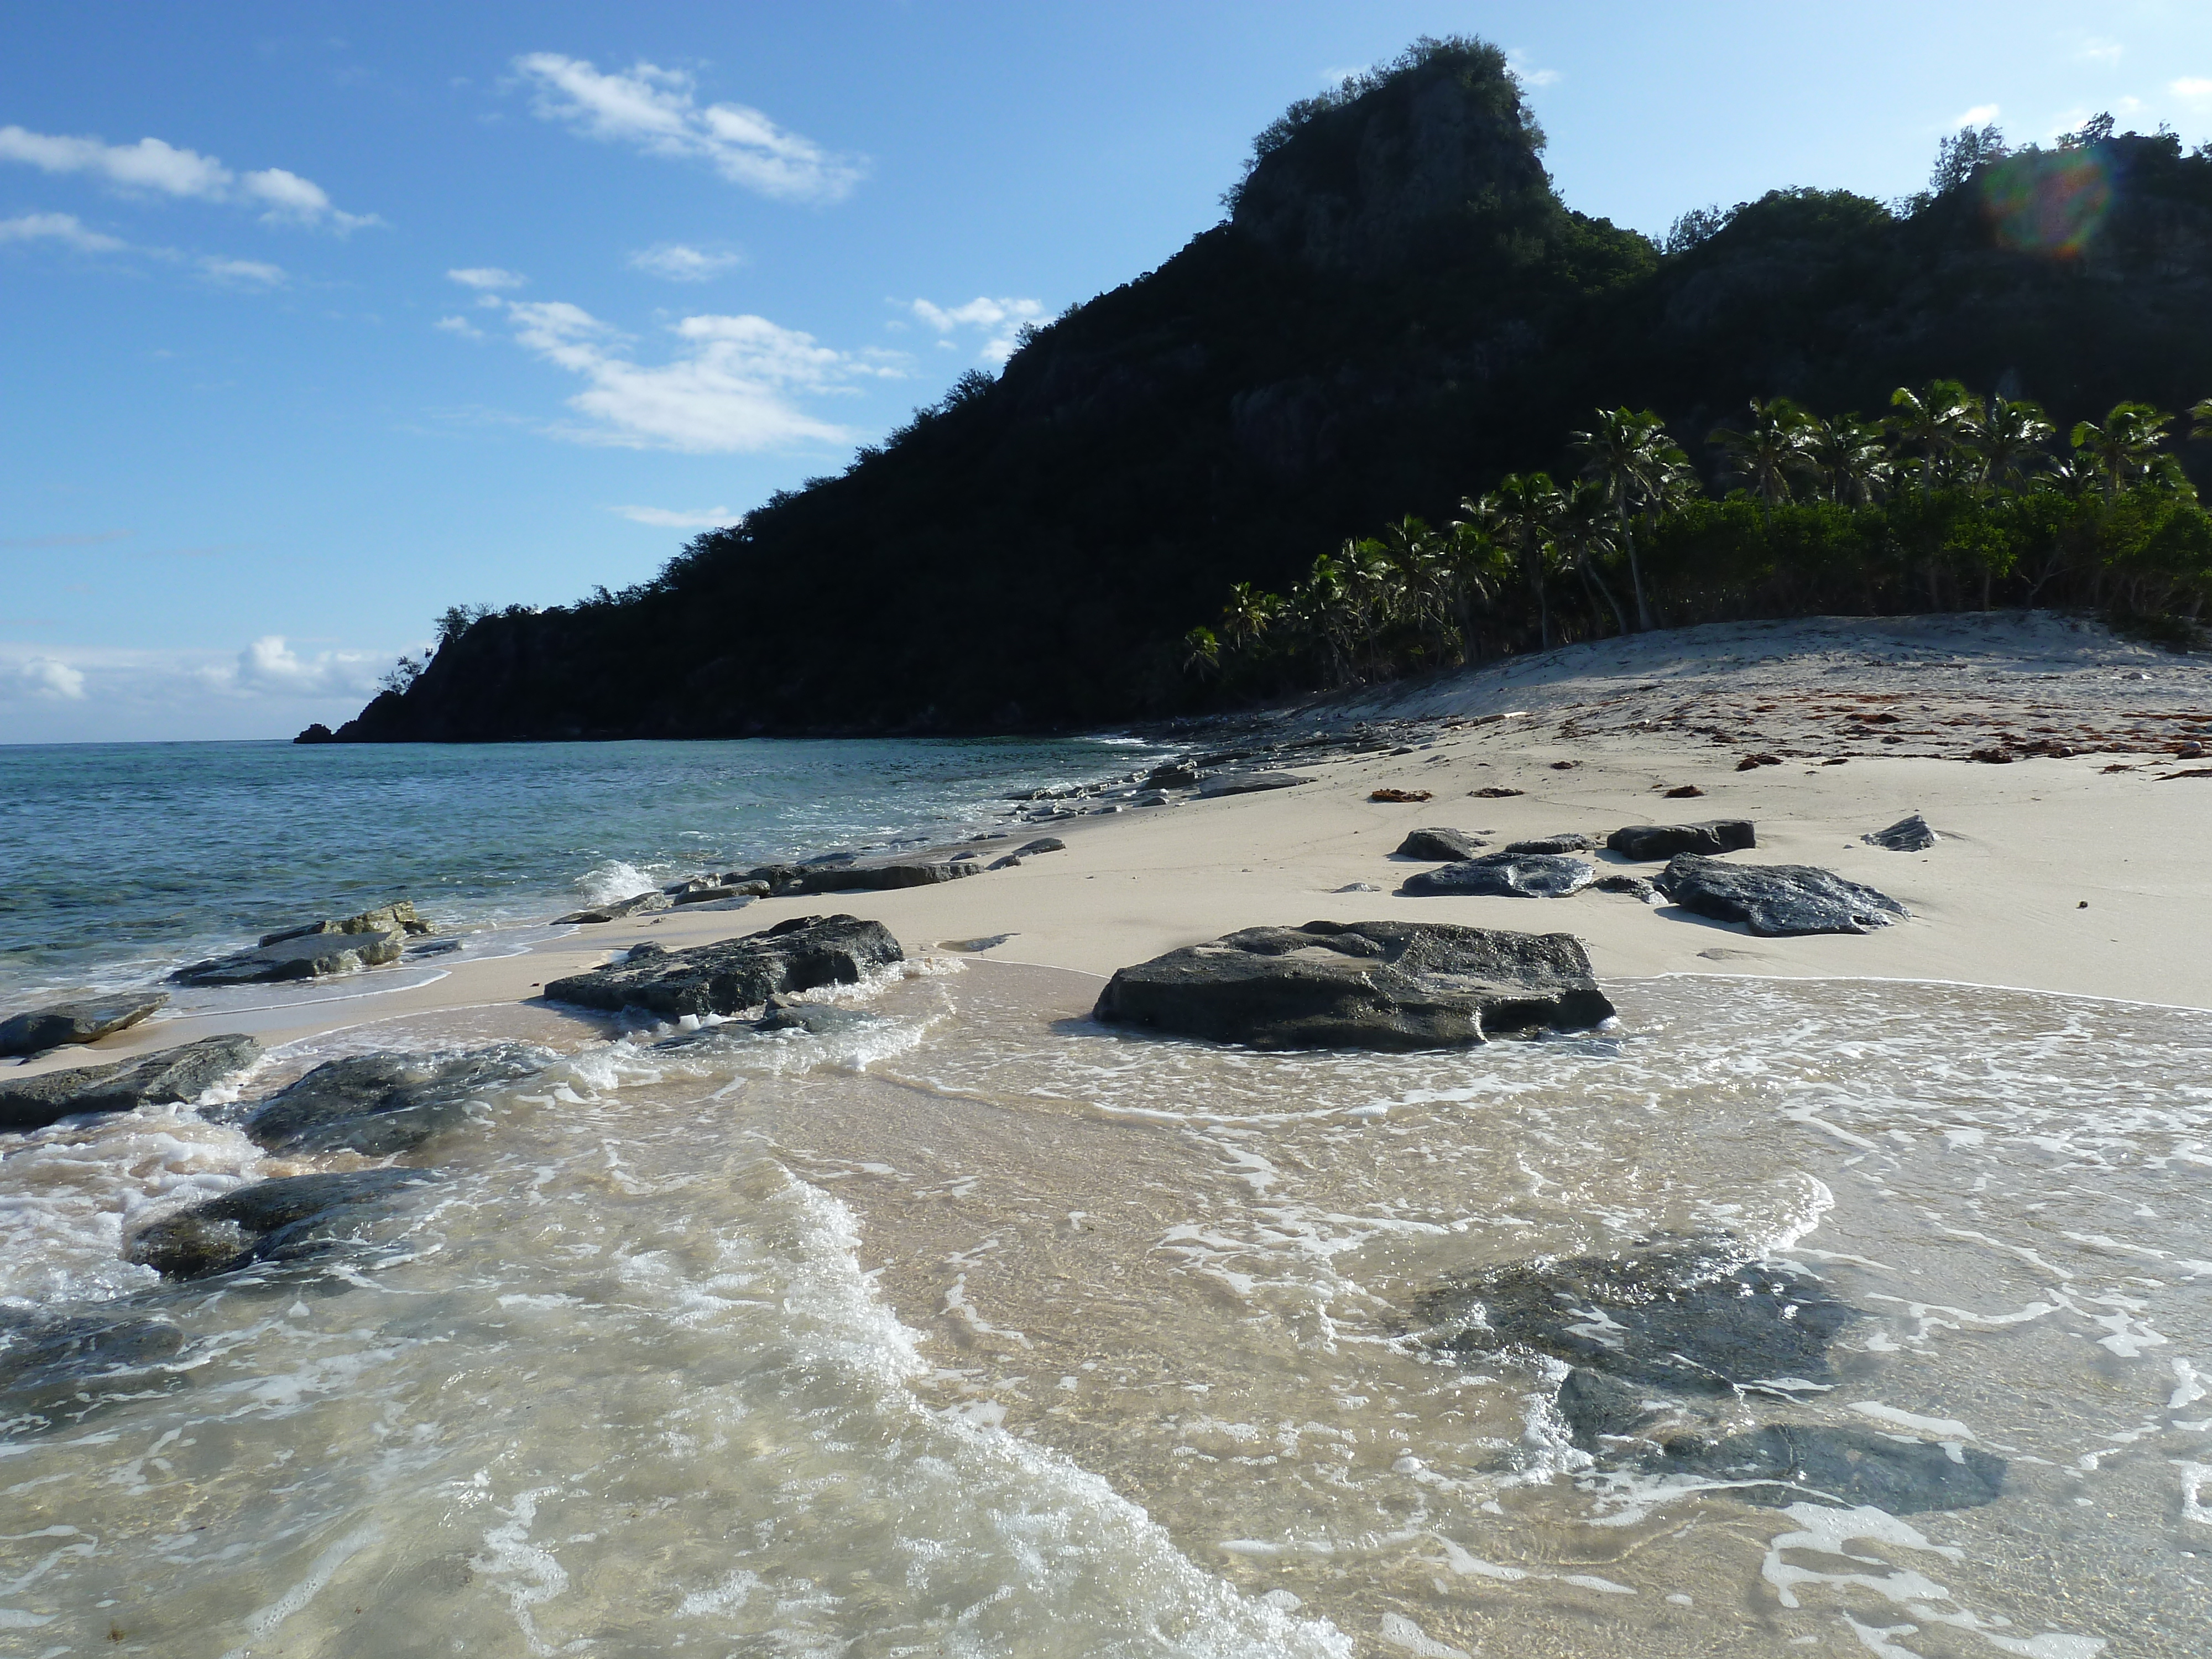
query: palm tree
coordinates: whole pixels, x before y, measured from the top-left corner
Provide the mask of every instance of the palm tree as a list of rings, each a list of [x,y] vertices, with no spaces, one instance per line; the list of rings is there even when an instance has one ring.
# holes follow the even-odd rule
[[[1582,458],[1583,476],[1597,483],[1604,492],[1629,560],[1639,629],[1648,630],[1654,626],[1638,562],[1632,519],[1648,508],[1655,516],[1681,485],[1687,471],[1687,457],[1667,435],[1661,418],[1650,410],[1633,412],[1625,407],[1611,411],[1599,410],[1593,429],[1571,434],[1571,449]]]
[[[2030,400],[1998,398],[1991,399],[1987,413],[1969,446],[1978,464],[1982,482],[1995,490],[2022,484],[2044,459],[2043,447],[2056,431],[2039,405]]]
[[[1213,630],[1202,625],[1191,629],[1183,637],[1184,656],[1182,666],[1185,672],[1202,679],[1212,677],[1219,668],[1219,641]]]
[[[2206,398],[2193,405],[2189,411],[2191,425],[2189,435],[2192,441],[2212,441],[2212,398]]]
[[[1479,643],[1472,611],[1477,600],[1486,605],[1493,601],[1497,587],[1514,569],[1514,556],[1487,530],[1474,522],[1455,521],[1449,527],[1445,553],[1451,575],[1451,600],[1462,643],[1480,659]]]
[[[1275,593],[1255,590],[1249,582],[1239,582],[1231,588],[1230,602],[1223,612],[1221,633],[1233,647],[1243,652],[1256,646],[1270,628],[1283,617],[1286,604],[1282,598]]]
[[[1553,645],[1542,550],[1561,504],[1560,490],[1547,473],[1539,472],[1507,475],[1483,498],[1462,500],[1462,509],[1469,518],[1455,526],[1487,532],[1510,552],[1522,568],[1538,602],[1541,648],[1548,651]]]
[[[1978,401],[1958,381],[1937,380],[1918,392],[1900,386],[1893,392],[1892,405],[1902,412],[1893,418],[1893,427],[1902,444],[1918,449],[1922,457],[1920,480],[1923,491],[1936,487],[1938,471],[1960,447],[1978,434],[1983,413]]]
[[[1763,403],[1754,397],[1749,403],[1751,419],[1744,430],[1716,428],[1708,441],[1723,451],[1733,475],[1742,478],[1769,508],[1790,500],[1790,477],[1814,471],[1814,465],[1809,454],[1811,418],[1789,398],[1778,397]]]
[[[1596,597],[1601,594],[1614,617],[1619,633],[1624,635],[1629,631],[1621,607],[1595,566],[1595,559],[1613,548],[1611,502],[1602,484],[1585,481],[1567,495],[1555,520],[1552,544],[1559,566],[1574,569],[1591,595],[1594,613]]]
[[[2087,422],[2078,422],[2071,431],[2070,442],[2101,478],[2108,504],[2129,484],[2155,471],[2166,471],[2160,464],[2171,459],[2161,453],[2165,434],[2173,417],[2147,404],[2124,401],[2113,406],[2101,425]]]
[[[1382,551],[1395,572],[1403,610],[1422,636],[1434,635],[1440,647],[1448,649],[1451,643],[1449,616],[1455,580],[1450,547],[1447,538],[1416,516],[1408,515],[1395,525],[1386,525],[1381,541]]]
[[[1804,429],[1804,453],[1827,498],[1846,507],[1871,506],[1885,493],[1893,474],[1886,435],[1879,423],[1868,422],[1853,413],[1826,421],[1809,416]]]

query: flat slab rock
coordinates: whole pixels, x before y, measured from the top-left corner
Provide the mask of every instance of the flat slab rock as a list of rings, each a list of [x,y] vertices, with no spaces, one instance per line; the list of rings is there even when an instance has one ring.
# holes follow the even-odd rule
[[[655,890],[573,912],[557,918],[556,924],[599,924],[635,915],[653,913],[671,908],[674,902],[667,894]]]
[[[398,929],[362,933],[314,933],[274,939],[271,942],[225,957],[208,959],[179,969],[169,975],[173,982],[196,987],[215,987],[310,980],[350,973],[400,960],[409,934]]]
[[[1540,854],[1560,855],[1584,853],[1595,850],[1595,843],[1592,837],[1583,834],[1570,832],[1510,842],[1502,851],[1510,854]]]
[[[1571,935],[1529,933],[1428,923],[1314,921],[1299,927],[1247,929],[1116,971],[1097,1002],[1095,1018],[1167,1033],[1267,1048],[1355,1048],[1395,1051],[1469,1046],[1511,1031],[1593,1026],[1613,1016],[1613,1007],[1598,988],[1582,945]]]
[[[1225,772],[1206,776],[1199,784],[1198,792],[1201,799],[1295,787],[1313,781],[1310,776],[1279,771]]]
[[[0,1056],[35,1054],[66,1045],[90,1043],[138,1024],[168,1003],[167,994],[157,991],[133,993],[76,1000],[16,1015],[0,1024]]]
[[[1635,861],[1660,861],[1686,852],[1710,855],[1753,848],[1756,846],[1755,826],[1751,821],[1716,819],[1675,825],[1632,825],[1615,830],[1607,840],[1607,849]]]
[[[1865,933],[1909,917],[1907,908],[1877,890],[1815,866],[1739,865],[1686,853],[1674,857],[1653,883],[1657,890],[1681,907],[1712,919],[1744,925],[1754,935],[1775,937],[1828,933]]]
[[[1415,830],[1408,834],[1395,850],[1395,856],[1443,862],[1456,862],[1475,858],[1486,842],[1468,832],[1444,827],[1431,827]]]
[[[766,1004],[770,997],[840,983],[857,983],[868,973],[905,959],[898,941],[881,923],[841,915],[792,918],[761,933],[682,951],[657,951],[609,967],[552,981],[544,988],[548,999],[613,1012],[635,1007],[672,1020],[685,1015],[729,1015]]]
[[[421,1169],[380,1169],[301,1176],[253,1183],[166,1217],[136,1233],[125,1244],[125,1259],[174,1279],[199,1279],[258,1263],[290,1261],[320,1254],[339,1242],[332,1234],[344,1224],[362,1218],[363,1210],[401,1189],[434,1178]]]
[[[318,1066],[283,1090],[246,1110],[239,1123],[245,1134],[268,1151],[287,1154],[349,1152],[377,1158],[409,1151],[436,1134],[466,1124],[490,1091],[536,1073],[549,1060],[546,1053],[509,1043],[467,1054],[430,1056],[392,1053],[347,1056]]]
[[[1598,879],[1599,870],[1586,860],[1562,854],[1503,852],[1475,857],[1407,877],[1399,891],[1410,896],[1470,896],[1534,897],[1561,897],[1572,895]]]
[[[29,1079],[0,1082],[0,1130],[24,1131],[42,1127],[73,1115],[128,1111],[144,1105],[188,1102],[256,1062],[264,1052],[256,1040],[243,1034],[215,1036],[132,1060],[56,1071]]]

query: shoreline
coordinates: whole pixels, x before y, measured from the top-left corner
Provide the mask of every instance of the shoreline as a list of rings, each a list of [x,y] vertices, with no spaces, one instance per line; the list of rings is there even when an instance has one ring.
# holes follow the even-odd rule
[[[1946,982],[2179,1007],[2212,1009],[2212,865],[2202,857],[2212,782],[2174,755],[2193,740],[2144,726],[2155,717],[2185,734],[2212,711],[2212,668],[2055,618],[1917,618],[1846,630],[1835,623],[1733,624],[1613,640],[1471,670],[1423,687],[1389,686],[1243,723],[1247,732],[1366,719],[1424,722],[1393,750],[1279,763],[1313,780],[1297,787],[1006,826],[1005,840],[975,843],[986,859],[1037,834],[1060,836],[1066,850],[936,886],[760,899],[738,911],[669,912],[572,929],[509,954],[444,961],[435,980],[386,992],[371,977],[331,981],[315,1001],[161,1018],[92,1045],[54,1050],[6,1071],[10,1077],[132,1056],[222,1030],[245,1030],[272,1047],[341,1029],[505,1004],[575,1021],[580,1040],[604,1030],[604,1017],[532,994],[647,939],[674,951],[758,931],[796,915],[845,913],[884,923],[911,956],[935,951],[1106,976],[1118,968],[1249,926],[1373,920],[1434,921],[1583,938],[1601,980],[1678,975]],[[1517,839],[1719,817],[1752,818],[1759,845],[1732,862],[1815,864],[1896,896],[1912,917],[1873,934],[1759,938],[1681,910],[1589,890],[1567,899],[1408,896],[1391,890],[1423,864],[1391,856],[1407,830],[1442,825],[1480,835],[1494,848]],[[2064,756],[2026,750],[2014,765],[1963,763],[1990,730],[2008,733],[2033,725],[2102,729],[2114,745]],[[1943,837],[1925,852],[1893,853],[1858,839],[1918,810]],[[1430,791],[1421,804],[1370,803],[1376,788]],[[1649,877],[1662,866],[1599,854],[1601,866]],[[1948,651],[1948,685],[1911,655]],[[957,947],[1004,933],[982,952]]]

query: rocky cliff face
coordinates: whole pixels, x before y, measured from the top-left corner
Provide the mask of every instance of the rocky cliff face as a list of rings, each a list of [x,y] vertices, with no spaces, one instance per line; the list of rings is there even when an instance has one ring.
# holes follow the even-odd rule
[[[1943,374],[2041,399],[2065,422],[2131,396],[2184,408],[2212,389],[2212,161],[2164,138],[2123,138],[2070,153],[2064,167],[2098,168],[2105,194],[2094,223],[2037,213],[2046,162],[1971,180],[1906,217],[1843,192],[1777,191],[1695,248],[1662,259],[1645,239],[1569,211],[1551,190],[1518,89],[1494,49],[1449,42],[1272,128],[1227,222],[1204,232],[1158,270],[1075,308],[1018,352],[995,382],[968,384],[838,477],[770,501],[735,527],[699,538],[656,580],[612,602],[488,618],[448,645],[407,694],[382,696],[337,735],[345,740],[447,740],[1038,728],[1162,714],[1192,696],[1174,642],[1242,580],[1282,589],[1322,551],[1409,511],[1441,520],[1505,470],[1561,465],[1565,437],[1599,404],[1658,408],[1692,450],[1747,397],[1785,393],[1819,410],[1881,411],[1893,386]],[[2051,202],[2086,200],[2070,176]],[[2024,235],[2048,219],[2067,240]]]

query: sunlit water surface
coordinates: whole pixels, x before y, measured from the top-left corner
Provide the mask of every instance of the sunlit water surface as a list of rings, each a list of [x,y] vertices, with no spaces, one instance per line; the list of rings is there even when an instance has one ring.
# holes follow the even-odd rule
[[[167,1291],[119,1257],[125,1229],[239,1181],[349,1162],[274,1160],[193,1111],[149,1112],[9,1139],[0,1164],[0,1306],[23,1311],[149,1296],[190,1334],[185,1352],[134,1389],[0,1439],[0,1648],[28,1655],[2198,1655],[2212,1649],[2212,1015],[1953,987],[1677,979],[1620,985],[1618,1031],[1435,1056],[1276,1055],[1126,1037],[1082,1019],[1097,983],[1073,974],[928,963],[849,999],[882,1020],[832,1037],[735,1036],[675,1053],[538,1008],[366,1027],[277,1056],[248,1094],[343,1049],[537,1042],[547,1067],[410,1158],[441,1174],[319,1267]],[[1592,1465],[1552,1411],[1547,1361],[1455,1359],[1425,1343],[1416,1306],[1445,1277],[1476,1266],[1722,1232],[1801,1264],[1865,1315],[1838,1339],[1838,1384],[1778,1414],[1975,1447],[2008,1460],[2004,1495],[1985,1508],[1896,1516],[1808,1501],[1786,1507]],[[1776,1419],[1776,1402],[1695,1404],[1713,1432]]]

